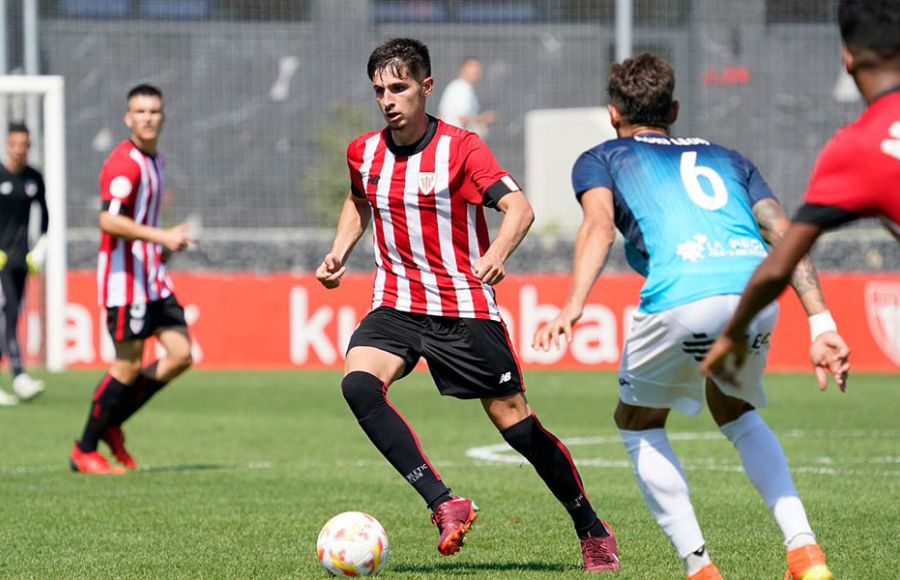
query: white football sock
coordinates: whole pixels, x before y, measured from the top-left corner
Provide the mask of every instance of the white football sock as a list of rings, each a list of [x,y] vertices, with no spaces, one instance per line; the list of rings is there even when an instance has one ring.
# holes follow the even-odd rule
[[[707,552],[704,547],[699,555],[693,552],[685,557],[683,560],[687,576],[689,577],[698,572],[704,567],[712,562]]]
[[[664,429],[650,429],[639,431],[620,430],[621,437],[631,458],[638,485],[642,492],[646,504],[682,559],[687,559],[693,552],[702,548],[705,543],[690,500],[687,482],[682,469],[668,439]]]
[[[744,414],[736,420],[721,426],[721,431],[734,445],[740,454],[746,474],[757,489],[771,511],[784,536],[785,544],[794,547],[814,542],[815,538],[813,534],[800,498],[792,479],[785,455],[776,436],[755,410]]]

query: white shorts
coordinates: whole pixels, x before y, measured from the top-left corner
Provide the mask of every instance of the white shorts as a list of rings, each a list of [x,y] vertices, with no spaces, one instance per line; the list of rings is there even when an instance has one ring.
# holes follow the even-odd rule
[[[635,312],[621,361],[619,379],[621,401],[629,405],[656,408],[673,408],[689,415],[696,415],[703,409],[705,397],[705,380],[699,371],[699,365],[713,341],[719,335],[730,318],[740,299],[740,295],[721,295],[706,298],[657,313]],[[717,386],[724,394],[741,399],[758,408],[766,406],[766,398],[762,383],[771,333],[777,318],[777,303],[772,303],[755,318],[749,328],[750,349],[745,364],[737,375],[739,388],[716,381]]]

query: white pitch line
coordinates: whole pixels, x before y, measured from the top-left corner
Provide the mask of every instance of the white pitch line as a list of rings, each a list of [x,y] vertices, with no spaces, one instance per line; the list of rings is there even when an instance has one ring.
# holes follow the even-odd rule
[[[839,461],[829,457],[819,457],[812,460],[816,465],[801,465],[792,467],[793,473],[807,473],[821,475],[881,475],[893,477],[900,477],[900,470],[873,471],[862,469],[842,469],[840,465],[889,465],[900,463],[900,458],[893,456],[881,456],[866,458],[851,458]],[[526,460],[505,443],[469,448],[464,455],[477,461],[477,465],[522,465]],[[798,430],[794,429],[781,434],[781,438],[800,438],[804,439],[825,437],[848,438],[877,438],[882,439],[900,437],[900,430]],[[719,461],[714,459],[692,458],[681,461],[683,469],[694,471],[743,472],[743,467],[738,464]],[[577,466],[617,469],[632,469],[631,461],[626,460],[614,460],[599,458],[574,459]],[[598,436],[594,437],[573,437],[564,439],[563,443],[570,447],[592,445],[620,444],[620,436]],[[669,439],[675,441],[724,440],[724,436],[718,431],[705,432],[677,432],[669,434]]]
[[[797,473],[837,476],[879,476],[900,477],[900,470],[871,470],[858,468],[866,465],[888,467],[900,464],[900,456],[891,455],[868,457],[855,457],[836,460],[830,457],[822,456],[807,460],[815,465],[796,465],[796,458],[792,463],[792,472]],[[484,467],[502,467],[508,465],[522,465],[526,463],[525,459],[504,442],[495,444],[470,448],[464,454],[470,461],[434,459],[434,463],[447,468]],[[198,465],[196,469],[206,468],[259,470],[264,469],[305,469],[323,467],[350,467],[367,468],[384,466],[385,462],[380,459],[355,460],[348,459],[332,461],[295,461],[277,464],[267,461],[255,461],[239,464],[222,464]],[[874,438],[883,439],[900,438],[900,430],[894,429],[878,430],[827,430],[823,429],[805,430],[794,429],[780,433],[781,439],[840,438]],[[683,469],[693,471],[742,472],[740,464],[724,462],[711,458],[689,458],[682,461]],[[29,475],[68,471],[67,465],[57,463],[46,465],[0,465],[0,475]],[[631,463],[627,460],[596,458],[575,459],[576,466],[611,469],[631,469]],[[577,437],[566,438],[562,441],[569,447],[591,445],[620,444],[620,437],[616,435]],[[724,440],[724,436],[718,431],[701,432],[677,432],[669,434],[669,439],[674,441]],[[146,473],[169,471],[188,471],[190,466],[173,466],[153,465],[137,470]]]

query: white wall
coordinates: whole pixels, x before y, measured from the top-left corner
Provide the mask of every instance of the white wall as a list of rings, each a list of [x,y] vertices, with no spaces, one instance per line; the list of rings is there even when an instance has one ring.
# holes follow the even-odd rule
[[[581,209],[574,196],[571,185],[571,171],[574,163],[582,152],[616,136],[605,107],[532,110],[525,115],[526,193],[536,211],[534,230],[559,232],[573,237],[581,220]]]

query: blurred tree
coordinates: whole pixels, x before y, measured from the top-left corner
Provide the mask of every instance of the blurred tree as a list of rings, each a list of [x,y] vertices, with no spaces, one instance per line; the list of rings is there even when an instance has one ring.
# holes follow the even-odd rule
[[[330,105],[331,115],[327,126],[319,130],[314,140],[318,151],[318,162],[314,164],[314,169],[303,178],[298,185],[298,193],[312,200],[309,206],[315,215],[315,221],[323,227],[336,224],[340,209],[348,193],[350,184],[346,156],[346,149],[351,140],[372,129],[372,125],[368,109],[357,104],[344,101],[333,101]]]

